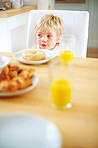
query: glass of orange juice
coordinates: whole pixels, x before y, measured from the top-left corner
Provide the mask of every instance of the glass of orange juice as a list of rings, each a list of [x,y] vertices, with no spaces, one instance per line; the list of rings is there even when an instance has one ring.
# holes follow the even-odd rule
[[[59,46],[60,50],[60,56],[61,62],[64,62],[68,60],[73,61],[74,53],[76,42],[76,37],[73,35],[62,35],[60,38],[60,42]]]
[[[66,62],[72,62],[73,60],[73,55],[74,57],[73,52],[74,51],[68,50],[63,50],[60,52],[60,56],[61,62],[65,63]]]
[[[61,63],[60,60],[56,61],[54,60],[49,63],[49,68],[50,84],[50,90],[51,94],[52,106],[59,109],[68,109],[72,107],[71,101],[72,89],[72,83],[71,68],[68,64],[67,62],[67,65]]]

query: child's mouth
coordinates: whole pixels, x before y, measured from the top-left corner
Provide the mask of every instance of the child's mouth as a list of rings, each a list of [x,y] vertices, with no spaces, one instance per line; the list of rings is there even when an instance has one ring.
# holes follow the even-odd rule
[[[43,47],[44,45],[44,47],[48,45],[44,44],[42,44]]]

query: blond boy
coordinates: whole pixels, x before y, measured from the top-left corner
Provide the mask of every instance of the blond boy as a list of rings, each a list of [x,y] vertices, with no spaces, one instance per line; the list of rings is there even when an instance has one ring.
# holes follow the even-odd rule
[[[37,40],[38,45],[40,49],[44,49],[53,50],[51,51],[55,50],[57,53],[58,56],[59,52],[59,48],[58,50],[57,46],[59,42],[59,38],[63,33],[63,22],[61,18],[57,16],[55,16],[52,14],[48,14],[40,18],[37,22],[35,26],[35,36]]]

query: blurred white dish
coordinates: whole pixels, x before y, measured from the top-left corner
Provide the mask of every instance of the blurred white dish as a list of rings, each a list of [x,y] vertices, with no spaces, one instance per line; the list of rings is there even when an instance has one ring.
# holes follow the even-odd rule
[[[61,148],[61,136],[59,132],[57,127],[53,123],[46,120],[40,117],[28,115],[9,115],[5,116],[1,116],[0,119],[0,148]]]
[[[6,97],[7,95],[7,97],[11,96],[15,96],[18,95],[23,94],[31,90],[37,85],[38,81],[39,81],[37,76],[34,75],[32,78],[32,85],[28,87],[21,90],[20,90],[13,92],[0,92],[0,97]]]
[[[27,49],[25,49],[14,53],[13,57],[17,60],[23,63],[28,64],[40,64],[45,63],[54,58],[55,56],[56,58],[56,54],[50,50],[44,49],[39,49],[42,50],[46,53],[46,59],[45,60],[35,61],[27,61],[22,58],[22,56],[23,52]]]
[[[5,56],[0,56],[0,69],[6,66],[9,62],[9,58]]]

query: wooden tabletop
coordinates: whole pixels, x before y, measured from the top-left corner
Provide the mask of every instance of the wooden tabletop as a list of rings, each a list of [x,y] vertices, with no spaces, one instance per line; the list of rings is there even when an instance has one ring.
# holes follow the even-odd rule
[[[19,65],[26,67],[31,67],[36,69],[36,74],[39,78],[39,82],[37,86],[29,92],[28,93],[13,97],[4,97],[6,98],[0,97],[0,115],[5,115],[14,113],[36,115],[44,118],[54,123],[58,128],[61,134],[63,142],[62,144],[62,148],[97,148],[98,146],[98,59],[88,58],[74,58],[74,70],[73,74],[74,78],[73,83],[73,93],[71,103],[72,101],[72,108],[69,110],[65,110],[63,111],[53,108],[51,104],[51,100],[49,86],[48,64],[48,63],[43,64],[39,65],[26,65],[19,62],[14,59],[13,58],[11,53],[0,53],[0,55],[5,55],[9,57],[11,63]],[[59,57],[56,57],[55,60],[59,60]]]
[[[0,18],[6,18],[14,16],[22,13],[29,12],[31,10],[36,10],[37,8],[37,6],[22,6],[21,8],[17,9],[14,8],[8,9],[4,11],[0,11]]]

